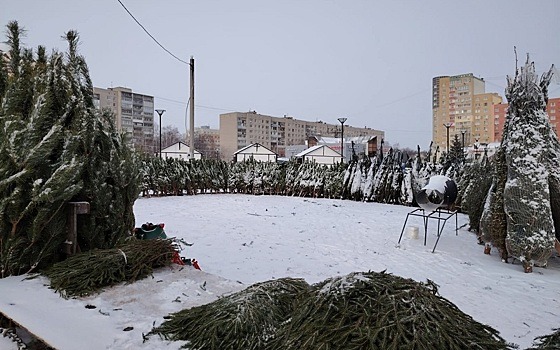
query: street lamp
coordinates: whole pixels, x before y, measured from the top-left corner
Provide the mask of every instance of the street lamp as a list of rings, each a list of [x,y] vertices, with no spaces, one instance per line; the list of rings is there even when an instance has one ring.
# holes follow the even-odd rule
[[[448,123],[443,124],[446,129],[447,137],[447,144],[446,153],[449,154],[449,129],[453,124],[448,122]]]
[[[462,144],[463,152],[465,152],[465,135],[466,131],[465,130],[461,130],[462,138]]]
[[[161,133],[162,127],[161,122],[161,118],[163,114],[166,110],[162,109],[156,109],[155,111],[158,113],[159,117],[159,152],[160,160],[162,157],[161,153],[162,147],[162,142]]]
[[[344,124],[347,120],[347,118],[343,117],[339,118],[338,119],[342,126],[341,139],[341,149],[342,159],[342,163],[344,163]]]

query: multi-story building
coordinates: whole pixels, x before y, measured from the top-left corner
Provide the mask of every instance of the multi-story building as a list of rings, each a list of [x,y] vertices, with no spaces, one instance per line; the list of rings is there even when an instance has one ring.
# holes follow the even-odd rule
[[[229,160],[237,150],[253,143],[258,143],[272,150],[280,157],[286,157],[286,146],[304,145],[310,136],[320,136],[341,137],[341,125],[325,123],[321,121],[313,122],[295,119],[289,116],[276,117],[258,114],[254,111],[248,112],[233,112],[220,115],[220,158]],[[344,124],[344,137],[365,136],[376,136],[380,146],[381,141],[384,137],[384,132],[366,127],[358,128]]]
[[[125,133],[129,141],[137,150],[149,153],[155,153],[154,142],[154,97],[147,95],[135,93],[129,88],[119,87],[105,89],[94,87],[94,103],[96,107],[101,109],[106,108],[110,109],[114,114],[116,127],[118,131]]]
[[[501,141],[503,131],[505,122],[505,117],[507,114],[509,104],[505,103],[501,103],[493,106],[494,112],[494,141]]]
[[[495,127],[493,109],[494,111],[494,106],[502,103],[502,97],[495,93],[485,93],[474,95],[473,111],[472,116],[473,120],[470,126],[470,136],[465,131],[465,146],[477,141],[483,143],[490,143],[495,141]],[[462,133],[464,129],[468,131],[468,127],[464,127],[457,130]]]
[[[494,111],[494,127],[495,131],[494,136],[494,142],[500,142],[502,138],[502,135],[507,114],[509,104],[505,103],[501,103],[494,106],[493,113]],[[560,98],[549,98],[546,108],[546,111],[549,117],[549,122],[556,135],[558,135],[559,122],[560,114]]]
[[[493,104],[502,102],[501,97],[495,93],[491,94],[485,93],[485,83],[483,79],[476,77],[471,73],[453,76],[441,76],[433,78],[432,91],[432,109],[433,113],[432,126],[432,138],[435,146],[439,146],[441,150],[446,150],[448,141],[458,135],[459,139],[465,141],[465,146],[474,143],[477,139],[494,137],[492,118]]]

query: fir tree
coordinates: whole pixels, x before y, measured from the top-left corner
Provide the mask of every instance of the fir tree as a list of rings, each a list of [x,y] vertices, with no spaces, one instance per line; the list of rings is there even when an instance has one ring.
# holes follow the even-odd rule
[[[399,203],[403,205],[411,206],[414,202],[414,197],[412,189],[413,160],[412,158],[409,158],[406,163],[404,168],[402,181],[400,190],[400,194]]]
[[[71,201],[89,201],[92,213],[79,220],[78,243],[82,250],[110,247],[129,233],[134,224],[132,206],[138,194],[137,173],[134,157],[114,129],[106,129],[112,122],[112,116],[102,115],[93,108],[93,90],[85,60],[77,52],[78,34],[70,30],[65,37],[70,45],[67,58],[56,52],[47,58],[44,48],[39,47],[36,60],[30,50],[18,47],[22,31],[15,21],[8,25],[11,60],[9,67],[3,70],[2,76],[8,76],[7,85],[0,99],[4,101],[0,113],[0,264],[2,276],[22,273],[45,267],[61,259],[61,248],[67,237],[67,204]]]
[[[499,232],[505,232],[504,245],[509,255],[522,261],[526,272],[531,272],[534,264],[545,265],[554,248],[554,232],[559,230],[558,221],[555,228],[554,218],[560,216],[558,203],[551,200],[551,193],[559,193],[558,182],[559,150],[557,137],[553,134],[546,114],[547,88],[552,76],[552,68],[539,79],[533,63],[527,58],[525,65],[517,70],[513,78],[508,77],[508,84],[506,94],[509,104],[505,127],[498,155],[503,154],[496,163],[496,178],[493,189],[494,193],[487,204],[489,212],[484,228],[492,238],[492,244],[500,244],[503,235]]]
[[[469,217],[469,230],[473,231],[480,235],[480,224],[485,202],[492,182],[493,166],[491,162],[485,154],[480,162],[473,160],[467,163],[462,176],[458,184],[458,197],[457,202],[460,207],[462,212],[467,213]]]
[[[461,142],[460,142],[457,134],[453,138],[451,147],[449,152],[446,156],[443,165],[442,174],[458,182],[462,174],[465,158],[464,151]]]

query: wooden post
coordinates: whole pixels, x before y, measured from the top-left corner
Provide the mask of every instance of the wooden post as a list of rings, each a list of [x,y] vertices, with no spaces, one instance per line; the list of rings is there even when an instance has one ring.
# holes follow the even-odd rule
[[[65,244],[65,253],[69,255],[73,255],[79,251],[77,239],[77,214],[86,214],[90,213],[90,202],[68,202],[68,233],[67,238]]]

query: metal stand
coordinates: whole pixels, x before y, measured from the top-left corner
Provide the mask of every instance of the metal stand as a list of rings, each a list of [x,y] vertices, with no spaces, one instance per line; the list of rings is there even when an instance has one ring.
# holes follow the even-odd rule
[[[68,202],[68,229],[67,238],[65,242],[65,253],[69,255],[73,255],[80,251],[77,238],[77,218],[78,214],[86,214],[90,213],[90,202]]]
[[[433,248],[432,253],[434,253],[442,232],[448,219],[455,216],[455,231],[458,236],[458,226],[457,211],[452,211],[445,209],[439,208],[427,214],[424,209],[418,208],[408,213],[399,237],[398,244],[400,244],[407,222],[410,216],[417,216],[423,218],[424,226],[424,246],[427,242],[427,237],[428,223],[430,219],[438,220],[438,224],[437,239]],[[440,222],[443,221],[443,224]]]

